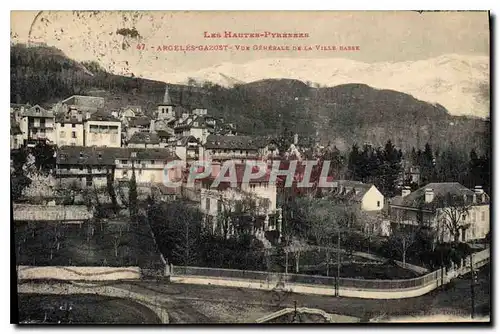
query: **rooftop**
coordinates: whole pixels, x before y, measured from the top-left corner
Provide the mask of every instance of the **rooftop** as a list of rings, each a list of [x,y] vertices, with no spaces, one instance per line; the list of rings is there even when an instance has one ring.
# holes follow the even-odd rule
[[[110,166],[115,164],[115,160],[123,159],[146,160],[179,160],[179,158],[174,154],[165,149],[157,148],[129,148],[93,147],[71,146],[61,146],[57,152],[56,163],[60,165],[106,165]],[[135,158],[131,156],[135,152]]]
[[[21,116],[26,117],[37,117],[50,118],[54,117],[54,114],[52,110],[47,110],[38,105],[29,108],[24,111]]]
[[[128,142],[128,143],[137,144],[159,144],[160,140],[159,141],[159,137],[156,133],[142,132],[137,132],[132,135],[132,136]]]
[[[256,137],[248,136],[229,136],[213,135],[209,135],[206,140],[205,148],[210,149],[217,149],[215,148],[224,149],[237,149],[254,150],[258,150],[259,146],[259,141]]]
[[[463,204],[468,205],[473,204],[475,192],[468,188],[457,182],[447,182],[443,183],[430,183],[420,188],[404,197],[398,196],[392,199],[391,204],[399,206],[418,208],[433,209],[444,207],[452,205]],[[428,203],[425,202],[425,195],[426,189],[432,189],[434,196],[432,201]],[[489,196],[485,194],[483,202],[480,198],[476,198],[476,203],[489,204]]]

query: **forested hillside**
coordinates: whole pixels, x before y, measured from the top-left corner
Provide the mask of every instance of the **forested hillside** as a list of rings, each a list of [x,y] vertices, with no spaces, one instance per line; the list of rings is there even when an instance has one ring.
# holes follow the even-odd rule
[[[205,107],[212,114],[235,124],[239,132],[247,134],[277,134],[287,130],[303,137],[318,138],[325,144],[329,142],[346,151],[354,143],[361,145],[367,142],[380,147],[389,139],[399,148],[407,151],[413,147],[422,148],[428,142],[437,150],[446,148],[452,143],[456,149],[467,154],[472,148],[481,153],[489,148],[489,121],[459,116],[451,116],[444,107],[417,100],[410,95],[390,90],[380,90],[361,84],[350,84],[324,88],[313,88],[298,80],[282,79],[269,79],[227,88],[212,84],[191,82],[187,85],[168,85],[174,103],[190,107]],[[130,105],[139,105],[148,111],[154,110],[156,104],[162,100],[166,84],[162,82],[139,78],[114,75],[102,70],[97,63],[79,63],[67,58],[62,52],[54,48],[41,46],[33,47],[14,45],[11,49],[11,103],[34,103],[56,102],[73,94],[93,94],[97,92],[106,98],[106,108],[112,109]]]

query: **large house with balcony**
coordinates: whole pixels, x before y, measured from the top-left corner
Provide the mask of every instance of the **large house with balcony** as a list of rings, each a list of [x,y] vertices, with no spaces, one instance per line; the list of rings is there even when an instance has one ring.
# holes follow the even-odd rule
[[[81,188],[97,186],[95,187],[101,187],[106,185],[108,181],[113,179],[115,166],[115,161],[114,156],[116,149],[105,148],[101,147],[69,146],[60,146],[57,152],[56,159],[56,177],[59,185],[64,186],[76,185]]]
[[[165,180],[165,167],[169,161],[179,160],[179,157],[165,149],[159,148],[122,148],[114,155],[115,161],[115,170],[114,179],[120,181],[129,181],[132,176],[132,170],[134,170],[137,184],[163,184]],[[182,168],[179,166],[174,169],[169,170],[169,176],[171,180],[179,180],[182,176]]]
[[[23,140],[26,145],[33,146],[40,141],[44,141],[51,144],[54,144],[56,140],[54,114],[51,110],[47,110],[38,105],[36,105],[26,109],[21,113],[20,128],[23,134]]]
[[[260,157],[259,150],[259,145],[260,141],[253,137],[249,136],[231,136],[209,135],[204,146],[205,150],[205,160],[212,161],[220,161],[233,160],[237,162],[243,162],[246,160],[255,160]]]
[[[121,133],[122,133],[120,120],[110,115],[100,112],[96,112],[84,121],[85,141],[85,146],[114,147],[121,147]]]
[[[69,146],[59,147],[56,159],[56,174],[59,184],[64,185],[68,185],[75,184],[81,188],[92,186],[101,187],[106,185],[107,181],[129,181],[132,176],[132,169],[134,169],[137,184],[163,184],[165,168],[167,162],[180,159],[165,149],[123,148],[99,147]],[[182,175],[180,167],[168,171],[171,180],[179,179]]]
[[[490,230],[490,198],[480,186],[476,187],[472,190],[456,182],[447,183],[430,183],[412,193],[408,187],[403,188],[402,195],[392,199],[390,203],[390,217],[392,226],[403,226],[407,228],[415,228],[424,226],[432,229],[438,242],[450,242],[454,241],[467,242],[485,238]]]

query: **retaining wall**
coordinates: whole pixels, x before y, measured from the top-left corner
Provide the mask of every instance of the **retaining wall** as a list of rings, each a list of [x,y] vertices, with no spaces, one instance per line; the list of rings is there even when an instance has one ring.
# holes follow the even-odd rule
[[[105,281],[140,279],[141,277],[141,271],[139,267],[90,267],[68,266],[17,266],[17,272],[18,280],[41,280],[45,279],[71,281]]]

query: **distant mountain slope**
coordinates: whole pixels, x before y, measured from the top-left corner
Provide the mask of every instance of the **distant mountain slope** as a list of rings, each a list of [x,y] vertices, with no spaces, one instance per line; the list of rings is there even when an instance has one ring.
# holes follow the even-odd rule
[[[201,82],[209,81],[225,87],[267,79],[290,78],[330,87],[351,83],[362,83],[378,89],[389,89],[409,94],[420,100],[443,105],[452,115],[468,115],[486,118],[489,114],[489,58],[485,56],[476,56],[451,54],[424,60],[390,63],[386,62],[368,63],[336,58],[314,59],[293,59],[281,58],[261,59],[243,64],[223,63],[219,65],[192,72],[179,72],[167,62],[169,55],[165,53],[155,54],[137,51],[135,47],[140,42],[155,45],[165,43],[167,34],[177,28],[171,26],[168,12],[130,11],[122,12],[117,16],[115,12],[105,11],[40,11],[32,21],[13,22],[10,39],[14,42],[45,42],[60,49],[73,59],[80,61],[96,61],[110,73],[151,79],[173,83],[186,84],[190,78]]]
[[[244,82],[251,82],[263,79],[274,78],[289,78],[323,86],[336,86],[349,83],[362,83],[376,88],[394,90],[407,93],[421,100],[433,103],[438,103],[444,106],[454,115],[468,115],[486,118],[489,114],[489,57],[457,55],[453,54],[430,59],[410,62],[392,63],[375,63],[371,64],[344,59],[288,59],[284,58],[270,59],[262,59],[244,64],[233,64],[227,63],[214,67],[203,69],[195,72],[166,74],[164,77],[175,83],[186,83],[189,78],[202,82],[209,81],[230,88],[234,79]],[[226,80],[227,76],[233,80]]]
[[[485,148],[485,139],[489,139],[489,122],[481,119],[449,115],[444,107],[419,100],[410,95],[396,91],[375,89],[367,85],[354,83],[324,88],[314,88],[298,80],[284,79],[268,79],[226,88],[212,84],[206,84],[202,87],[168,84],[173,102],[190,108],[201,107],[207,108],[211,114],[235,123],[239,132],[247,134],[277,134],[286,130],[304,137],[318,138],[324,143],[332,142],[344,150],[354,143],[361,145],[366,142],[382,146],[389,138],[401,148],[406,149],[429,142],[436,148],[447,146],[451,143],[467,152],[472,148]],[[56,48],[16,46],[11,48],[11,102],[32,103],[56,102],[73,94],[85,94],[91,91],[100,91],[106,99],[106,108],[111,109],[130,104],[142,106],[147,112],[152,112],[163,97],[166,84],[162,82],[137,78],[124,77],[107,73],[94,63],[81,64],[68,58]]]

